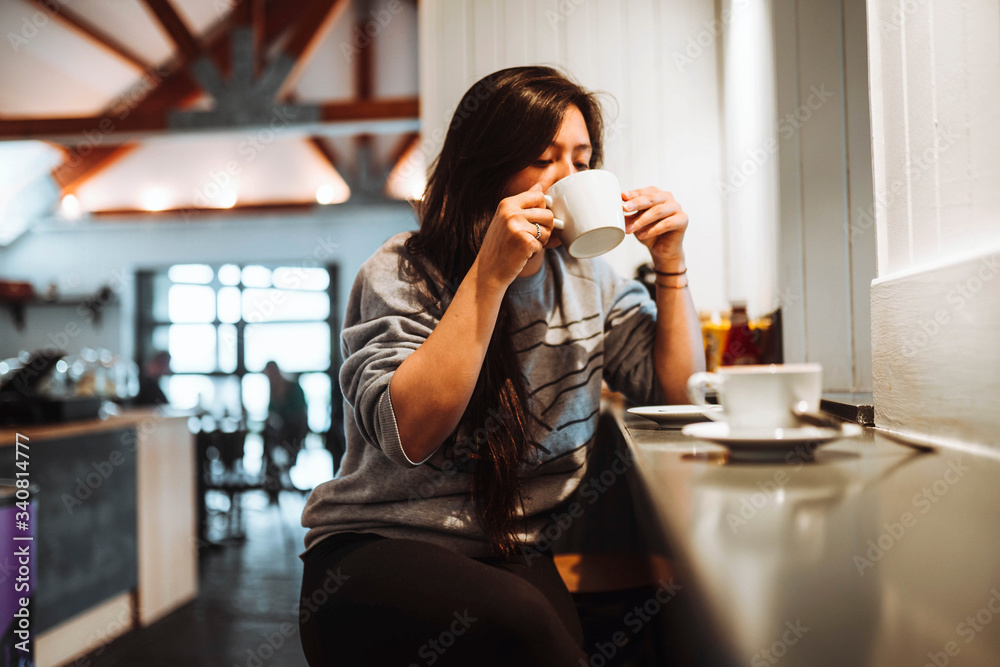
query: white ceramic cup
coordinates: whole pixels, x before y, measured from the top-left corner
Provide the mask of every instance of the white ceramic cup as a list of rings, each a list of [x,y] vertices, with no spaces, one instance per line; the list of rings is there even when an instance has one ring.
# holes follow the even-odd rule
[[[688,393],[694,404],[707,405],[706,390],[715,389],[718,393],[718,399],[723,408],[721,412],[707,411],[705,415],[715,420],[727,422],[731,429],[761,429],[794,428],[802,425],[792,413],[792,409],[805,400],[807,411],[818,413],[822,386],[822,365],[814,363],[798,364],[745,365],[719,367],[715,373],[695,373],[688,379]]]
[[[608,171],[595,169],[578,172],[560,180],[551,186],[545,195],[546,206],[554,213],[554,228],[562,231],[562,242],[572,256],[581,259],[593,257],[609,251],[617,246],[625,237],[625,227],[620,185],[616,176]]]

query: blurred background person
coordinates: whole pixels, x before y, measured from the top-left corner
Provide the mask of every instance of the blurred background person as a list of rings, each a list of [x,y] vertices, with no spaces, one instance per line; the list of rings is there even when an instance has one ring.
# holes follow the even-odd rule
[[[169,373],[171,357],[168,351],[160,351],[147,361],[140,374],[138,394],[133,398],[133,405],[141,406],[167,405],[168,400],[160,385],[160,379]]]
[[[270,388],[270,395],[267,420],[264,432],[264,456],[265,488],[272,503],[277,503],[279,490],[292,487],[288,472],[295,463],[299,451],[303,448],[305,438],[308,433],[307,405],[304,393],[299,383],[288,379],[284,375],[275,361],[268,361],[263,371],[269,382]]]

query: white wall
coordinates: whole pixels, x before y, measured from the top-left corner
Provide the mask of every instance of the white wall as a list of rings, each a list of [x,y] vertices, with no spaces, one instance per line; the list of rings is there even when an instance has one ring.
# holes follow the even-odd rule
[[[778,297],[783,309],[785,361],[810,361],[823,363],[825,390],[871,392],[871,367],[869,286],[875,275],[876,242],[872,224],[874,220],[864,0],[772,0],[777,86],[776,151],[779,161],[780,215],[779,276]]]
[[[878,248],[878,278],[872,286],[874,383],[876,422],[887,428],[964,444],[1000,446],[1000,348],[996,345],[1000,316],[1000,132],[997,111],[1000,100],[1000,7],[994,0],[968,0],[964,2],[869,0],[868,8]]]
[[[722,33],[713,0],[690,0],[679,3],[654,0],[425,0],[420,3],[420,82],[423,143],[420,151],[431,158],[437,154],[451,113],[465,91],[479,78],[504,67],[531,64],[559,65],[585,87],[611,93],[621,111],[608,115],[605,167],[617,174],[626,190],[654,184],[673,193],[691,218],[685,242],[693,298],[700,309],[719,309],[728,306],[723,257],[723,207],[719,184],[723,180],[718,51]],[[648,261],[648,251],[630,237],[608,257],[623,274],[631,276],[639,262]]]
[[[9,313],[0,313],[0,359],[14,354],[19,350],[46,346],[72,321],[81,329],[67,347],[74,352],[85,346],[101,345],[126,356],[132,355],[134,330],[134,272],[139,269],[165,267],[176,263],[281,262],[293,266],[336,264],[340,269],[338,303],[341,320],[353,281],[359,267],[388,238],[398,232],[416,228],[415,217],[406,203],[359,206],[349,204],[320,208],[314,214],[266,216],[242,220],[232,219],[186,223],[181,219],[154,222],[124,221],[70,224],[56,221],[43,221],[35,231],[23,236],[8,248],[0,248],[0,273],[4,278],[30,280],[40,290],[54,281],[63,295],[89,294],[108,283],[120,294],[120,305],[110,309],[102,330],[94,330],[74,307],[42,306],[28,309],[26,330],[22,333],[15,332]]]
[[[0,309],[0,360],[16,356],[21,350],[34,351],[51,346],[75,354],[85,347],[96,348],[103,347],[118,353],[123,346],[122,335],[124,326],[121,320],[122,306],[116,301],[101,311],[101,319],[97,324],[88,312],[77,305],[35,305],[26,308],[24,330],[15,329],[12,313],[6,308]]]

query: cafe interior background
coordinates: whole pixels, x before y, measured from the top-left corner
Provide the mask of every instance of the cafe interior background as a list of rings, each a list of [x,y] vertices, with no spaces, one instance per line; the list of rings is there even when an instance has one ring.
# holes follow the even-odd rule
[[[142,519],[159,515],[139,502],[139,536],[170,556],[139,550],[139,581],[149,558],[170,572],[171,588],[145,596],[109,588],[76,610],[54,619],[34,637],[37,664],[56,664],[105,648],[114,636],[168,621],[198,594],[197,555],[215,546],[246,567],[256,552],[276,569],[232,586],[296,585],[300,537],[293,492],[283,494],[277,510],[252,490],[260,469],[269,391],[263,365],[271,359],[300,383],[307,399],[310,436],[285,482],[306,491],[333,473],[339,424],[338,327],[357,268],[389,236],[416,227],[412,208],[459,97],[478,78],[501,67],[533,63],[556,64],[587,87],[609,93],[605,166],[629,189],[654,184],[672,191],[691,217],[685,243],[692,295],[717,354],[732,303],[744,302],[754,327],[773,327],[785,362],[821,362],[825,389],[873,406],[875,424],[952,447],[996,452],[1000,386],[1000,280],[995,280],[1000,233],[995,217],[1000,196],[1000,9],[994,1],[858,0],[551,0],[150,0],[4,1],[0,8],[0,281],[0,377],[9,377],[36,352],[59,349],[64,355],[45,390],[57,398],[93,394],[124,405],[140,369],[158,350],[170,351],[170,369],[159,383],[177,414],[187,415],[154,465],[167,471],[156,488],[182,517],[147,535]],[[630,237],[607,258],[628,277],[644,262],[644,249]],[[240,432],[235,456],[219,439],[197,451],[214,459],[193,461],[196,434]],[[224,473],[240,469],[245,492],[225,494]],[[235,613],[254,620],[281,618],[274,605]],[[254,639],[228,637],[237,660]],[[295,637],[278,654],[299,665]],[[283,522],[253,535],[254,520]],[[293,605],[297,590],[275,594]]]

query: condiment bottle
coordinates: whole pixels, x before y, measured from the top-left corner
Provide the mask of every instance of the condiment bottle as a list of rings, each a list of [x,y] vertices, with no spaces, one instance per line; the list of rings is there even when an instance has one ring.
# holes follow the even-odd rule
[[[733,301],[730,322],[730,327],[722,357],[722,365],[726,366],[733,365],[744,365],[755,364],[759,362],[758,350],[754,342],[746,309],[746,303],[742,301]]]

